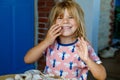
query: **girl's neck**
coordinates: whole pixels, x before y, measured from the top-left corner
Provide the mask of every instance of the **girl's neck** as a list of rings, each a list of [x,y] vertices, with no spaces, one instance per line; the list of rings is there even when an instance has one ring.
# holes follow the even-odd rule
[[[73,43],[77,38],[64,37],[59,37],[60,43],[65,44]]]

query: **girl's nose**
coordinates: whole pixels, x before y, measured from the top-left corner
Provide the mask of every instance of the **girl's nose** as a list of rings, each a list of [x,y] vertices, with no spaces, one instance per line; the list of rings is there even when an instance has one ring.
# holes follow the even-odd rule
[[[63,23],[68,23],[70,21],[66,18],[64,18],[63,21]]]

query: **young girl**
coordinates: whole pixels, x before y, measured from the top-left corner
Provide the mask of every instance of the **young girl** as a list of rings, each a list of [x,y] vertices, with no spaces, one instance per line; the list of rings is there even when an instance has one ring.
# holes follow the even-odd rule
[[[99,80],[105,80],[106,76],[106,73],[104,68],[101,64],[101,62],[100,60],[89,43],[86,38],[85,32],[84,15],[83,11],[79,5],[75,2],[71,0],[64,0],[64,1],[56,3],[56,4],[52,9],[49,18],[49,26],[51,26],[44,40],[42,41],[36,46],[30,50],[29,50],[24,59],[26,63],[32,63],[36,61],[43,55],[42,53],[46,54],[46,66],[44,72],[47,74],[53,74],[58,76],[62,76],[69,79],[73,79],[74,78],[80,80],[87,80],[87,74],[89,69],[94,77],[95,78]]]

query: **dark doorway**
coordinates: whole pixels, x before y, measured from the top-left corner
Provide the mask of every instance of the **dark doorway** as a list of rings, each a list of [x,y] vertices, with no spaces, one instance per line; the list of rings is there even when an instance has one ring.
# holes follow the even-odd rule
[[[118,43],[119,42],[120,44],[120,0],[115,0],[115,16],[114,23],[113,36],[113,44]]]

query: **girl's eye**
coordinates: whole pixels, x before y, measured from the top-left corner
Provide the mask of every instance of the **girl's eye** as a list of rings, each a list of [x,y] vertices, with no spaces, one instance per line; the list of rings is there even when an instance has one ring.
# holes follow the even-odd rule
[[[57,19],[62,19],[62,17],[58,17]]]
[[[73,16],[69,16],[69,19],[73,19]]]

